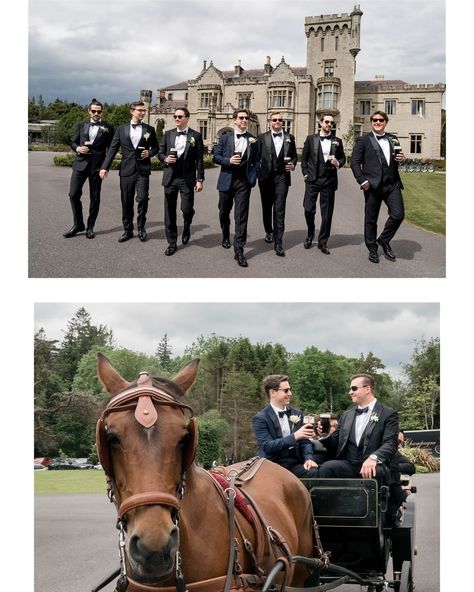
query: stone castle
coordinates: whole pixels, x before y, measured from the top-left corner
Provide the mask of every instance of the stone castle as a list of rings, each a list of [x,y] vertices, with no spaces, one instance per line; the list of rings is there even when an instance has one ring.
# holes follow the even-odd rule
[[[291,67],[282,56],[280,63],[273,67],[269,55],[263,68],[245,70],[239,62],[232,71],[220,70],[211,61],[209,65],[204,61],[202,69],[196,78],[158,89],[156,104],[152,105],[152,91],[142,90],[139,97],[147,104],[149,123],[156,126],[160,119],[165,130],[174,126],[173,114],[176,108],[186,106],[191,113],[190,126],[200,131],[209,150],[224,132],[232,128],[232,114],[235,108],[245,108],[251,112],[249,129],[254,135],[268,130],[268,113],[279,111],[285,119],[285,129],[295,136],[297,147],[300,151],[307,135],[318,131],[318,122],[321,112],[333,113],[336,123],[336,134],[342,138],[362,134],[370,130],[370,114],[376,110],[386,111],[390,119],[388,130],[399,137],[405,155],[410,158],[440,158],[442,98],[446,88],[445,84],[410,84],[401,80],[386,80],[381,75],[370,81],[356,81],[356,59],[361,47],[361,21],[363,13],[358,5],[349,13],[305,17],[304,25],[307,42],[306,67]]]

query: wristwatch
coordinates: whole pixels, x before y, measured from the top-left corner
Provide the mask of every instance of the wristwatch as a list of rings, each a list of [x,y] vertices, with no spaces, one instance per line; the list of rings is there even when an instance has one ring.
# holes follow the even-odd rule
[[[375,454],[371,454],[369,457],[371,460],[378,461],[378,456]]]

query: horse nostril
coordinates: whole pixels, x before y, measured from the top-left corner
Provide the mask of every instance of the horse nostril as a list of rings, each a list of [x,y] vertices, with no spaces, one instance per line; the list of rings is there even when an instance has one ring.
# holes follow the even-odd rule
[[[133,558],[142,562],[146,561],[153,553],[153,551],[149,549],[144,545],[140,542],[140,537],[136,535],[131,537],[129,547],[130,552]]]

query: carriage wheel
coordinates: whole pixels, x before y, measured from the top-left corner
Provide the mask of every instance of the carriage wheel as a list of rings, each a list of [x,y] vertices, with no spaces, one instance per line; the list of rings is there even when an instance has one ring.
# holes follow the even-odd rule
[[[402,565],[400,581],[399,592],[413,592],[413,588],[412,569],[410,561],[404,561]]]

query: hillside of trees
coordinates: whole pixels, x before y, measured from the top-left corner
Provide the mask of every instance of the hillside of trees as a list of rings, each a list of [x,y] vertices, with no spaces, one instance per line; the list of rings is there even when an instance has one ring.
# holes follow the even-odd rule
[[[415,345],[409,361],[404,367],[404,380],[394,380],[386,370],[382,360],[373,352],[361,353],[360,358],[349,358],[319,349],[316,344],[299,353],[288,352],[283,343],[251,343],[247,337],[230,338],[214,335],[198,335],[181,356],[174,355],[172,345],[166,334],[157,342],[154,356],[115,346],[112,327],[94,325],[87,310],[82,306],[68,323],[62,341],[50,340],[42,327],[34,336],[34,402],[35,456],[58,456],[95,457],[95,423],[107,398],[98,381],[96,373],[97,352],[103,352],[124,378],[130,381],[135,380],[140,371],[170,378],[190,359],[197,357],[201,359],[199,376],[191,395],[201,437],[201,460],[206,464],[212,459],[222,462],[231,457],[240,460],[253,456],[256,450],[250,420],[267,402],[260,382],[268,374],[288,374],[294,395],[293,404],[302,408],[306,413],[330,411],[339,414],[351,405],[347,390],[351,374],[367,371],[376,378],[376,397],[399,411],[401,426],[405,429],[439,429],[440,401],[440,343],[438,338],[418,341]]]

